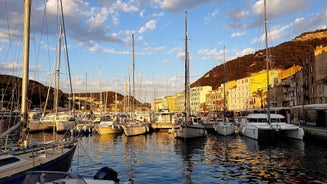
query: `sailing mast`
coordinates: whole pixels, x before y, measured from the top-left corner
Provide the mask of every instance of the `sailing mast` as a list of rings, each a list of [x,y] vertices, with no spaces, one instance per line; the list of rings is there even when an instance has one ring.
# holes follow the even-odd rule
[[[21,142],[25,140],[26,140],[26,131],[28,119],[27,104],[28,87],[29,73],[29,60],[30,32],[30,22],[31,4],[31,0],[25,0],[24,3],[25,10],[24,21],[24,47],[23,64],[22,85],[22,89],[21,110],[21,123],[22,121],[21,130],[20,140]]]
[[[60,73],[61,57],[61,48],[62,32],[62,28],[60,25],[60,30],[58,42],[57,55],[57,60],[56,65],[55,76],[56,77],[55,86],[54,103],[55,113],[56,117],[58,114],[58,109],[59,101],[58,103],[59,93],[59,85]]]
[[[135,75],[134,70],[135,70],[134,51],[134,34],[132,34],[132,86],[133,90],[132,93],[133,91],[132,97],[133,95],[132,102],[132,108],[133,110],[133,106],[135,111]],[[132,117],[134,120],[134,112],[132,113]]]
[[[226,120],[226,73],[225,58],[225,45],[224,48],[224,111],[223,109],[224,113],[223,117],[224,116],[223,120],[225,124]]]
[[[270,90],[269,77],[270,63],[270,59],[268,47],[268,36],[267,19],[266,4],[266,0],[264,0],[264,18],[265,32],[265,36],[266,56],[266,60],[267,78],[267,109],[268,121],[269,125],[271,123],[270,112]]]
[[[185,111],[186,115],[185,119],[187,123],[190,119],[190,89],[189,72],[189,61],[188,44],[188,34],[187,17],[187,11],[185,11]]]

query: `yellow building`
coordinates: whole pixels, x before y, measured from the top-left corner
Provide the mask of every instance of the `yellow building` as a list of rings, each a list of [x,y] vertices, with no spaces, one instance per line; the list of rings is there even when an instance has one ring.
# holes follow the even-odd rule
[[[267,70],[264,70],[260,72],[253,74],[249,77],[249,92],[250,96],[253,96],[253,93],[256,91],[260,90],[267,91],[267,76],[269,76],[269,81],[270,87],[273,87],[274,85],[274,81],[278,80],[279,73],[282,71],[278,69],[274,69],[269,71],[269,75],[267,75]],[[251,98],[250,102],[248,103],[250,104],[252,108],[260,108],[261,106],[261,100],[258,98]],[[264,105],[266,105],[266,100],[262,100],[264,101]],[[268,98],[265,95],[264,99]]]
[[[282,81],[284,79],[289,77],[302,70],[302,67],[298,65],[295,65],[287,69],[280,72],[278,76],[278,81]]]
[[[230,95],[235,97],[231,98],[230,99],[230,105],[229,110],[240,111],[244,111],[248,108],[250,96],[250,88],[249,90],[250,79],[248,77],[237,80],[236,81],[235,89],[234,87],[233,90],[229,91]]]
[[[201,104],[206,102],[206,94],[210,91],[212,91],[212,87],[210,86],[201,86],[197,87],[194,87],[190,89],[190,107],[191,111],[194,114],[203,110],[202,108],[201,110]]]
[[[206,104],[209,111],[218,111],[220,110],[220,106],[222,102],[221,103],[221,99],[223,99],[223,91],[221,91],[221,88],[219,88],[208,92],[206,95]]]
[[[184,112],[185,110],[185,105],[184,107],[185,99],[185,95],[184,91],[182,92],[181,92],[174,94],[174,102],[175,100],[174,104],[175,104],[174,110],[171,111],[173,112]]]

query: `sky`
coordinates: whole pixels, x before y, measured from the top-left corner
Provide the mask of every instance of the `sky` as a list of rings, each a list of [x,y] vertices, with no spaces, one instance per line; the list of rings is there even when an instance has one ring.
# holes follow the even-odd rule
[[[69,92],[69,69],[74,93],[105,91],[116,91],[124,95],[128,95],[132,85],[132,48],[132,34],[135,34],[134,45],[134,60],[135,66],[134,73],[135,97],[142,102],[150,102],[154,99],[161,98],[166,95],[171,95],[184,90],[185,14],[187,10],[188,34],[188,49],[190,57],[190,79],[191,83],[200,78],[215,67],[238,57],[253,53],[265,47],[263,38],[264,33],[263,0],[62,0],[64,19],[64,31],[67,44],[62,44],[60,61],[58,56],[59,30],[61,20],[58,0],[32,0],[30,47],[30,78],[46,85],[54,86],[55,63],[60,62],[60,79],[59,88],[65,92]],[[267,0],[268,43],[269,47],[291,40],[303,33],[327,28],[327,0]],[[23,45],[23,0],[0,0],[0,73],[22,77]]]

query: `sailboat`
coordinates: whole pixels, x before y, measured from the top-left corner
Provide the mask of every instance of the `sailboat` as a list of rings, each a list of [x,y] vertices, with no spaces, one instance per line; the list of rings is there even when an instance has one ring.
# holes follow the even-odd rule
[[[200,121],[199,118],[193,117],[191,117],[190,112],[190,94],[189,73],[189,60],[188,45],[187,16],[187,11],[185,11],[185,101],[184,105],[185,109],[185,114],[184,121],[177,127],[173,127],[174,136],[175,138],[186,139],[196,138],[203,137],[207,134],[205,127]]]
[[[268,48],[268,38],[267,40],[268,34],[267,27],[266,4],[266,0],[264,0],[264,12],[265,34],[265,45],[267,70],[267,112],[265,113],[256,113],[247,115],[246,121],[240,123],[239,132],[240,134],[257,140],[266,142],[275,141],[280,138],[287,137],[302,140],[304,136],[304,132],[302,128],[294,124],[286,123],[284,115],[278,114],[271,114],[270,109],[270,86],[269,82],[270,82],[269,78],[270,62],[270,54]]]
[[[127,121],[123,126],[124,134],[127,136],[134,136],[143,134],[147,134],[149,131],[150,130],[149,125],[136,119],[135,116],[135,112],[132,111],[131,114],[130,118]],[[133,79],[133,99],[132,108],[135,104],[134,105],[135,90],[135,79],[134,72],[135,68],[134,55],[134,34],[132,34],[132,55]]]
[[[51,126],[52,125],[56,132],[59,133],[64,133],[68,131],[68,132],[74,129],[76,124],[76,120],[75,115],[72,111],[73,110],[67,110],[59,112],[59,106],[58,108],[59,100],[59,86],[60,72],[61,52],[62,32],[62,26],[60,26],[60,31],[58,43],[57,54],[57,58],[55,72],[56,76],[54,93],[54,112],[41,117],[40,122],[45,125]]]
[[[226,117],[226,74],[225,57],[225,46],[224,48],[224,109],[223,113],[224,113],[223,117],[223,121],[219,122],[215,125],[214,126],[214,130],[220,135],[225,135],[223,136],[231,135],[235,134],[236,128],[236,126],[231,122],[225,120],[227,120]]]
[[[22,183],[26,176],[26,172],[36,170],[65,171],[69,170],[76,147],[76,141],[72,140],[57,140],[49,143],[37,144],[32,144],[28,142],[28,138],[27,125],[28,121],[27,100],[29,73],[29,45],[30,23],[30,18],[31,0],[25,0],[24,5],[25,9],[24,14],[24,45],[22,85],[21,112],[21,120],[15,125],[2,134],[1,133],[0,138],[7,136],[16,129],[20,129],[20,133],[19,140],[16,146],[12,145],[9,145],[1,150],[0,157],[0,183]]]

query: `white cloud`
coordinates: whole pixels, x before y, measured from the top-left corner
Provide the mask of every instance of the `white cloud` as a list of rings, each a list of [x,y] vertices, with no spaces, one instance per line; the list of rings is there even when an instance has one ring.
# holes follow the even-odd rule
[[[246,48],[240,51],[236,52],[236,57],[238,57],[246,55],[251,54],[255,52],[255,49],[251,48]]]
[[[267,16],[271,18],[274,18],[278,16],[282,16],[287,15],[304,10],[306,7],[307,6],[305,0],[297,0],[296,3],[294,1],[276,0],[268,0],[266,6],[267,12]],[[264,6],[264,0],[259,0],[252,6],[252,10],[254,14],[263,14]]]
[[[238,37],[242,36],[246,34],[245,32],[234,32],[236,33],[232,33],[231,38]]]
[[[95,29],[103,25],[108,15],[108,13],[107,8],[102,7],[102,8],[95,10],[91,11],[96,13],[90,18],[89,19],[88,21],[87,21],[90,28]]]
[[[144,14],[145,10],[141,10],[143,11],[140,11],[139,15],[140,17],[144,17]]]
[[[151,20],[149,21],[144,25],[146,26],[142,26],[139,30],[138,32],[141,33],[143,33],[148,30],[152,30],[151,31],[155,29],[156,25],[156,21],[155,20]]]
[[[113,48],[105,48],[104,47],[103,52],[111,54],[127,55],[131,54],[131,52],[129,51],[117,51]]]
[[[116,3],[113,4],[111,8],[111,11],[110,12],[112,13],[124,11],[122,12],[136,12],[138,11],[138,7],[135,6],[131,4],[120,1],[122,0],[117,0]]]
[[[64,1],[62,2],[64,15],[66,16],[73,17],[77,17],[84,16],[84,11],[85,13],[87,8],[89,4],[79,0],[71,0],[69,1]],[[57,15],[58,11],[58,1],[56,0],[49,0],[46,5],[47,12],[54,15]]]
[[[161,13],[153,13],[152,16],[155,17],[160,17],[164,16],[164,12],[159,12]]]
[[[242,10],[239,8],[238,8],[234,10],[230,12],[229,11],[229,15],[233,21],[237,21],[241,20],[246,16],[250,13],[249,12],[244,10]]]
[[[188,1],[182,0],[154,0],[154,3],[160,7],[160,8],[172,11],[177,11],[181,10],[190,9],[207,3],[215,1],[213,0],[186,0]]]
[[[119,25],[120,21],[119,20],[119,14],[118,13],[114,13],[113,15],[112,13],[112,24],[116,26]]]
[[[214,48],[215,49],[201,49],[197,52],[202,55],[203,55],[202,60],[215,60],[213,61],[223,60],[224,52],[223,50],[219,50],[218,52],[218,50]]]
[[[99,45],[97,44],[93,45],[95,46],[89,48],[89,49],[91,52],[95,52],[99,49]]]
[[[206,23],[210,22],[211,19],[215,18],[218,14],[219,10],[217,9],[215,9],[215,10],[204,18],[204,20]]]

